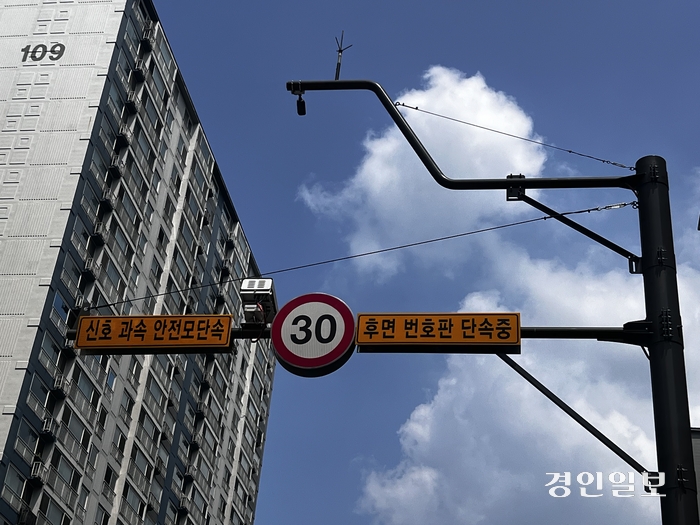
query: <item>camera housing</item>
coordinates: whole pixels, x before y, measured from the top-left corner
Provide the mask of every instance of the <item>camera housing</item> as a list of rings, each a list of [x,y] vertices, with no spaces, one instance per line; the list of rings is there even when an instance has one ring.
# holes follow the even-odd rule
[[[260,327],[270,324],[274,318],[278,310],[276,296],[272,279],[253,278],[249,278],[242,281],[240,293],[244,311],[244,325]]]

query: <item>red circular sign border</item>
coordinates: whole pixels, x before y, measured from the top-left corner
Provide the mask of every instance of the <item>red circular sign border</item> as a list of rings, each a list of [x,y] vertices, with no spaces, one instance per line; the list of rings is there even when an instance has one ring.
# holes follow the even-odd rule
[[[347,353],[352,350],[355,334],[355,320],[354,315],[346,303],[337,297],[323,293],[317,292],[298,296],[287,303],[279,310],[274,319],[271,328],[271,339],[278,358],[282,363],[301,370],[320,370],[333,364]],[[287,349],[281,336],[281,328],[284,321],[290,312],[301,305],[314,302],[325,303],[335,309],[341,316],[345,324],[345,332],[342,339],[332,351],[323,356],[309,359],[300,357]]]

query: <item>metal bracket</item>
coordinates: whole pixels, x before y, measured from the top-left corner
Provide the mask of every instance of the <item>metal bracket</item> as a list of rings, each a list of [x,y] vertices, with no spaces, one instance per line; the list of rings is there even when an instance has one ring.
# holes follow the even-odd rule
[[[525,188],[521,185],[516,185],[510,186],[506,189],[506,201],[515,201],[522,200],[522,198],[525,194]],[[509,180],[519,179],[521,180],[525,179],[525,176],[521,174],[516,175],[511,174],[506,177]]]
[[[301,81],[291,81],[287,83],[287,88],[291,93],[293,95],[302,95],[306,92],[302,89],[301,85]]]

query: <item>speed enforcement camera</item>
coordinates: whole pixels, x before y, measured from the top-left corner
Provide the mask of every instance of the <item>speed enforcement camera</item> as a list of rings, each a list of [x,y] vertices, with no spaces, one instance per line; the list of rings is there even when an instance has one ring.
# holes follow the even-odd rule
[[[262,279],[251,278],[242,280],[241,291],[241,296],[244,312],[244,320],[246,325],[264,326],[272,322],[277,312],[277,302],[272,279]]]

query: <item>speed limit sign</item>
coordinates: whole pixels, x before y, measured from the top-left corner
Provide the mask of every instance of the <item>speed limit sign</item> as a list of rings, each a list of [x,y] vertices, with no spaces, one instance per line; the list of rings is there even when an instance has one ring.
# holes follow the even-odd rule
[[[354,349],[355,322],[353,313],[343,301],[333,296],[322,293],[313,293],[300,296],[285,304],[276,315],[271,326],[271,338],[278,360],[283,367],[294,374],[306,377],[319,377],[335,371],[349,359]]]

